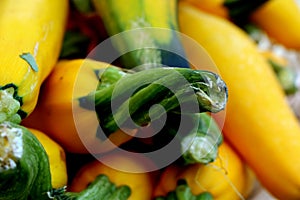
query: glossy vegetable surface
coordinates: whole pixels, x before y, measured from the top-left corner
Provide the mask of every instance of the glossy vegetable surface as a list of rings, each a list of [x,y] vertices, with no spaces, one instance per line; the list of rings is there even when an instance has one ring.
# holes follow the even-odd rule
[[[126,185],[131,189],[131,194],[128,200],[151,200],[152,191],[154,186],[153,183],[154,180],[152,174],[147,172],[152,162],[142,155],[135,158],[131,157],[117,153],[110,153],[100,157],[100,160],[96,160],[86,164],[78,171],[70,186],[70,191],[76,192],[81,190],[87,186],[91,182],[99,175],[102,174],[106,175],[110,180],[118,186]]]
[[[180,0],[180,1],[188,3],[206,12],[211,13],[218,16],[223,17],[227,19],[229,19],[229,12],[227,8],[226,6],[225,8],[224,2],[227,0]]]
[[[66,154],[63,148],[57,143],[44,133],[36,129],[29,128],[29,131],[37,138],[44,148],[47,154],[49,160],[51,176],[52,186],[54,188],[59,188],[63,187],[67,185],[68,176],[66,162]]]
[[[182,45],[181,38],[178,32],[177,0],[170,0],[166,1],[156,0],[132,0],[128,1],[124,0],[92,0],[93,4],[98,14],[102,19],[109,36],[113,36],[111,39],[115,48],[119,53],[122,59],[122,63],[123,67],[130,68],[137,70],[149,69],[155,67],[159,67],[164,66],[189,68],[189,64],[185,59],[185,53]]]
[[[1,100],[0,121],[9,120],[19,123],[21,119],[26,117],[33,110],[36,105],[41,84],[51,71],[58,58],[62,42],[68,13],[68,1],[64,0],[33,0],[28,2],[20,0],[16,1],[8,0],[2,0],[0,3],[0,39],[0,43],[1,47],[0,52],[1,65],[0,70],[0,86]]]
[[[35,127],[48,133],[64,147],[69,151],[76,152],[86,152],[86,146],[92,152],[102,152],[111,150],[130,139],[134,134],[139,126],[145,126],[165,113],[178,108],[182,104],[189,104],[187,112],[202,112],[206,111],[217,112],[225,108],[227,100],[227,93],[226,86],[222,80],[215,74],[207,71],[193,70],[188,68],[158,68],[142,71],[135,73],[125,73],[121,70],[115,67],[109,69],[115,69],[111,74],[109,70],[105,70],[110,64],[89,60],[60,61],[45,83],[37,109],[22,123],[35,128]],[[150,118],[148,110],[152,104],[159,104],[165,108],[165,110],[158,107],[152,110],[152,115]],[[124,133],[121,128],[132,131],[131,134]],[[127,121],[131,118],[135,122],[128,125]],[[120,76],[118,81],[113,79],[114,75]],[[104,134],[110,138],[106,139],[100,136]],[[193,105],[196,109],[190,109]],[[98,86],[99,77],[101,82]]]
[[[1,146],[0,151],[0,199],[7,200],[33,200],[37,199],[44,200],[54,199],[61,200],[81,200],[86,199],[93,200],[104,199],[113,200],[115,199],[126,200],[130,194],[130,190],[126,185],[117,187],[104,175],[98,176],[93,180],[89,186],[78,192],[67,192],[65,186],[53,189],[51,182],[51,174],[48,156],[44,148],[37,138],[25,127],[9,122],[4,122],[0,124],[0,142]]]
[[[300,28],[300,10],[299,3],[295,0],[258,0],[254,1],[232,0],[181,0],[181,1],[189,3],[203,11],[225,18],[235,23],[242,28],[243,28],[250,23],[252,23],[256,25],[265,32],[271,38],[273,42],[280,44],[286,47],[299,50],[300,48],[300,38],[298,31]]]
[[[300,37],[299,33],[300,25],[300,8],[299,4],[297,4],[296,0],[269,0],[250,15],[250,20],[257,25],[269,35],[272,39],[288,48],[293,48],[299,50],[300,48]]]
[[[192,7],[185,4],[181,4],[179,12],[182,31],[186,34],[194,39],[205,48],[220,70],[220,75],[228,85],[229,100],[227,105],[226,116],[223,130],[225,137],[241,155],[254,171],[259,179],[266,188],[278,198],[287,199],[298,199],[300,196],[300,177],[298,171],[300,167],[300,161],[297,156],[300,149],[300,130],[299,123],[293,112],[287,103],[285,94],[277,80],[275,75],[265,59],[259,53],[255,45],[249,38],[250,37],[234,25],[227,21],[202,12]]]
[[[182,179],[186,181],[191,190],[194,195],[198,195],[204,192],[209,192],[215,200],[236,200],[246,198],[249,194],[253,187],[254,181],[255,180],[253,174],[236,153],[226,142],[223,142],[219,149],[219,157],[213,162],[207,165],[199,164],[194,164],[186,166],[177,165],[173,164],[167,167],[163,172],[155,189],[154,196],[163,196],[176,188],[177,181]]]
[[[76,98],[86,95],[96,89],[99,79],[97,75],[98,71],[104,71],[109,65],[106,63],[88,60],[79,59],[75,60],[63,60],[58,63],[44,84],[37,107],[31,115],[21,123],[30,127],[43,131],[56,141],[68,152],[87,153],[86,145],[93,146],[99,145],[104,152],[116,148],[110,144],[111,140],[116,146],[128,140],[132,137],[126,134],[120,130],[111,135],[109,139],[106,142],[96,138],[96,134],[98,126],[98,122],[94,111],[85,109],[79,106],[79,102]],[[75,118],[73,113],[76,113],[82,117]],[[136,133],[133,129],[132,134]],[[77,85],[76,90],[73,89]],[[79,133],[85,134],[81,136]],[[84,136],[84,142],[82,139]]]
[[[32,133],[26,128],[10,122],[4,122],[0,124],[0,141],[1,145],[0,150],[0,199],[15,200],[39,199],[44,200],[48,199],[47,192],[51,190],[51,178],[48,157],[42,145]]]

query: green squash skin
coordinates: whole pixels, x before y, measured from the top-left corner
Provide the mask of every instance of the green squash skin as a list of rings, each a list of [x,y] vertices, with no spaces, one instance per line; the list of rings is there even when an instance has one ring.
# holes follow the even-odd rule
[[[126,33],[121,36],[119,35],[116,40],[112,39],[115,48],[121,55],[121,62],[124,67],[138,71],[155,67],[167,66],[174,67],[190,68],[190,66],[186,59],[185,51],[181,39],[182,39],[178,33],[179,29],[178,25],[177,6],[177,0],[168,0],[166,4],[161,7],[157,5],[156,7],[149,6],[145,0],[132,0],[126,2],[126,6],[122,6],[118,0],[111,0],[107,1],[97,0],[92,0],[92,2],[97,14],[101,17],[107,32],[109,36],[114,36],[120,33]],[[161,37],[161,34],[167,34],[168,38]],[[136,39],[141,37],[144,38],[142,42]],[[162,17],[158,20],[156,20],[158,14]]]
[[[35,200],[39,199],[40,200],[49,199],[47,192],[52,189],[51,182],[51,177],[49,164],[48,157],[43,147],[37,139],[29,130],[22,126],[9,122],[4,122],[10,127],[14,128],[18,128],[22,130],[23,153],[21,158],[17,162],[15,168],[0,171],[0,200]]]
[[[0,200],[48,200],[52,199],[57,200],[85,200],[83,199],[94,200],[104,199],[111,200],[127,200],[131,193],[130,187],[124,185],[118,187],[113,183],[104,175],[98,177],[84,190],[78,193],[67,192],[65,187],[56,189],[52,189],[51,179],[50,166],[47,154],[44,148],[36,137],[25,127],[11,122],[0,123],[0,134],[3,144],[13,145],[9,139],[6,140],[4,135],[8,135],[5,131],[15,128],[21,130],[22,134],[19,136],[13,131],[8,134],[16,134],[15,138],[21,137],[22,144],[17,144],[23,146],[22,153],[19,159],[13,156],[8,157],[14,160],[16,165],[6,164],[9,162],[5,159],[1,163],[1,158],[7,158],[7,154],[2,151],[3,155],[0,154]]]

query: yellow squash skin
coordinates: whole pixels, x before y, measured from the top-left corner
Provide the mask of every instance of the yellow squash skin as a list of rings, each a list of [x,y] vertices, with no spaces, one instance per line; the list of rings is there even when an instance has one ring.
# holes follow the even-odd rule
[[[158,183],[155,189],[154,196],[164,196],[170,191],[174,190],[179,179],[185,179],[190,187],[193,194],[199,194],[203,192],[210,192],[213,196],[214,200],[239,200],[248,197],[254,186],[255,177],[246,165],[232,148],[227,143],[223,142],[219,148],[219,157],[214,162],[207,165],[199,164],[195,164],[186,166],[172,165],[168,166],[162,174]]]
[[[101,159],[101,162],[97,160],[91,162],[84,165],[77,173],[71,183],[69,189],[70,191],[77,192],[81,191],[86,188],[88,184],[92,182],[98,175],[103,174],[107,175],[111,181],[118,186],[123,185],[128,185],[131,190],[131,194],[128,200],[151,200],[152,192],[154,186],[152,173],[147,172],[148,164],[152,162],[145,157],[141,155],[135,158],[117,153],[112,153],[104,155]],[[116,166],[120,166],[121,169],[115,168]],[[137,173],[134,173],[136,169]],[[138,158],[138,160],[135,159]]]
[[[123,0],[113,0],[107,1],[97,0],[93,0],[93,2],[97,11],[102,17],[105,22],[106,20],[107,29],[111,35],[117,34],[123,31],[126,31],[138,28],[152,27],[157,28],[168,29],[172,29],[177,30],[178,28],[176,12],[177,8],[177,0],[173,0],[163,1],[159,0],[154,2],[153,4],[153,0],[129,0],[131,1]],[[162,44],[167,44],[172,38],[171,32],[155,34],[155,32],[149,32],[152,34],[151,39]],[[121,13],[121,18],[114,15],[119,15]],[[146,42],[150,42],[150,40]]]
[[[300,28],[300,8],[298,4],[297,6],[296,0],[269,0],[259,8],[253,12],[250,17],[251,21],[258,25],[262,29],[272,38],[278,42],[289,48],[294,48],[300,50],[300,36],[299,32]]]
[[[109,139],[102,141],[96,137],[96,131],[98,126],[98,122],[94,111],[89,110],[79,107],[79,101],[75,98],[81,97],[95,90],[99,81],[94,71],[95,70],[104,69],[110,65],[103,62],[98,62],[86,59],[87,60],[77,59],[74,60],[61,60],[57,63],[49,77],[44,82],[36,109],[25,119],[21,122],[26,126],[36,128],[43,131],[60,144],[66,151],[74,153],[87,153],[92,150],[92,146],[101,145],[101,151],[107,151],[112,150],[114,146],[109,143],[113,142],[116,146],[130,139],[132,137],[120,130],[110,135]],[[82,117],[74,119],[73,113],[81,113]],[[82,141],[82,137],[78,136],[80,131],[81,135],[85,131],[84,142]],[[88,67],[82,67],[83,63],[87,64]],[[75,89],[74,89],[75,85],[81,85]],[[89,145],[88,150],[85,145]],[[135,130],[131,132],[134,134]]]
[[[180,1],[191,4],[192,5],[204,11],[218,16],[223,17],[227,19],[229,19],[229,16],[227,8],[223,5],[224,1],[225,0],[180,0]]]
[[[34,134],[40,142],[44,148],[48,156],[50,165],[50,169],[52,185],[53,188],[59,188],[63,187],[67,185],[68,177],[66,163],[66,157],[64,149],[57,143],[44,133],[36,129],[29,128],[29,129],[33,135]]]
[[[62,43],[68,12],[68,0],[33,0],[29,1],[17,0],[0,0],[0,47],[0,58],[1,62],[0,71],[0,88],[12,84],[17,87],[16,93],[21,99],[21,106],[22,118],[26,117],[26,114],[30,114],[34,108],[36,104],[40,87],[42,82],[48,75],[57,61]],[[38,67],[38,71],[34,71],[26,61],[19,56],[24,53],[29,53],[33,56]]]
[[[197,41],[201,45],[203,46],[214,61],[220,72],[220,75],[227,84],[229,97],[226,109],[226,115],[223,130],[225,137],[233,146],[254,171],[258,178],[269,191],[278,198],[291,200],[300,198],[300,161],[299,157],[300,147],[300,130],[299,123],[288,104],[283,91],[278,82],[274,73],[264,58],[257,50],[255,44],[251,41],[247,35],[234,25],[224,19],[216,17],[200,11],[187,4],[180,4],[179,17],[181,31]]]

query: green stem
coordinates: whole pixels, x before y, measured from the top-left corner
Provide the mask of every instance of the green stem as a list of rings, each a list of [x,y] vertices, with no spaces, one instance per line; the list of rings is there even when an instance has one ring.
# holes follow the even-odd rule
[[[49,195],[52,199],[59,200],[105,200],[126,200],[130,197],[131,191],[129,187],[124,185],[118,187],[113,183],[109,180],[107,176],[101,174],[96,177],[94,181],[90,184],[88,186],[85,190],[82,191],[77,193],[73,192],[66,192],[65,188],[61,189],[55,189],[51,191]]]
[[[214,161],[217,157],[219,145],[222,143],[223,139],[222,133],[219,127],[212,117],[208,113],[204,112],[203,113],[185,114],[184,115],[177,113],[169,113],[167,120],[164,127],[160,132],[155,135],[154,145],[161,142],[163,137],[164,138],[170,135],[172,140],[175,137],[179,142],[180,153],[181,155],[180,161],[184,164],[189,164],[198,163],[207,164]],[[183,129],[183,130],[179,127],[187,127]]]
[[[273,61],[274,60],[268,60],[272,68],[276,74],[277,78],[286,94],[289,95],[296,93],[298,89],[296,85],[296,81],[297,77],[295,72],[289,67],[287,66],[283,66],[278,63]]]
[[[217,157],[219,145],[222,143],[223,139],[221,131],[217,124],[211,116],[206,113],[197,114],[191,115],[192,120],[196,122],[196,124],[198,120],[198,124],[195,125],[196,130],[188,135],[181,139],[182,153],[182,157],[185,164],[189,164],[198,163],[207,164],[214,161]]]
[[[156,109],[153,116],[156,120],[163,114],[184,105],[189,105],[187,109],[180,112],[217,112],[225,108],[227,101],[227,88],[224,82],[214,73],[206,71],[194,70],[186,68],[155,68],[126,75],[117,82],[105,88],[96,91],[92,94],[81,98],[79,100],[82,107],[91,108],[91,105],[96,107],[96,111],[99,117],[101,126],[105,130],[106,134],[112,133],[121,127],[132,117],[133,122],[137,123],[132,126],[143,126],[151,122],[148,112],[149,105],[159,104],[164,107],[165,111],[160,109]]]
[[[169,192],[166,196],[156,197],[155,200],[213,200],[213,196],[208,192],[204,192],[196,195],[192,194],[191,190],[186,181],[182,179],[178,181],[175,190]]]
[[[86,14],[94,12],[94,8],[92,3],[91,0],[71,0],[70,2],[72,6],[73,6],[81,13]]]
[[[68,59],[85,58],[88,50],[88,44],[90,44],[90,38],[82,33],[81,31],[75,30],[66,30],[65,35],[64,33],[63,43],[60,52],[59,59]]]
[[[298,90],[296,82],[297,80],[297,76],[295,70],[288,66],[285,66],[277,62],[272,59],[268,59],[268,61],[270,65],[275,73],[277,78],[283,89],[286,95],[290,95],[295,94]],[[258,43],[262,40],[263,40],[265,33],[259,28],[257,26],[250,23],[251,24],[247,24],[244,28],[246,31],[255,42]]]
[[[125,71],[125,70],[118,67],[112,66],[110,66],[102,70],[96,71],[96,73],[99,78],[99,83],[97,89],[98,90],[102,89],[111,85],[115,83],[119,80],[126,75],[130,73],[131,72]]]

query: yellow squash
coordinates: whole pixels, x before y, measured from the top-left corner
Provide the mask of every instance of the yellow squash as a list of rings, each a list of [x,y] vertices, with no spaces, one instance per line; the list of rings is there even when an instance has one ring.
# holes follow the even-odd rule
[[[71,183],[69,189],[70,191],[77,192],[81,191],[87,187],[98,175],[103,174],[107,176],[110,180],[112,182],[118,186],[125,185],[129,186],[131,190],[131,194],[128,200],[151,200],[152,192],[154,185],[152,173],[146,171],[147,170],[151,161],[141,154],[134,157],[124,155],[121,153],[110,153],[100,158],[100,161],[96,160],[86,164],[78,171]]]
[[[155,189],[154,196],[163,196],[175,189],[177,181],[180,179],[185,179],[193,194],[200,194],[203,192],[210,192],[214,198],[214,200],[239,200],[248,197],[254,186],[255,177],[252,172],[231,147],[224,141],[219,148],[219,157],[214,162],[207,165],[199,164],[194,164],[186,166],[172,165],[168,166],[163,172]]]
[[[188,3],[206,12],[222,17],[229,19],[229,14],[227,9],[223,4],[225,0],[180,0],[180,1]]]
[[[57,143],[49,137],[44,133],[36,129],[29,128],[30,132],[35,135],[44,148],[46,152],[49,159],[51,177],[52,187],[55,188],[59,188],[63,187],[67,185],[68,178],[66,162],[66,157],[64,149]]]
[[[274,195],[278,198],[291,200],[300,198],[300,173],[299,175],[300,163],[299,155],[300,149],[300,128],[299,123],[293,112],[287,102],[286,97],[274,73],[262,55],[258,52],[255,44],[250,40],[248,35],[232,24],[228,21],[200,11],[187,4],[181,3],[179,9],[179,16],[181,31],[197,41],[201,45],[203,46],[214,61],[219,71],[220,75],[226,83],[228,88],[228,103],[226,109],[226,115],[223,130],[225,137],[233,146],[254,171],[257,176],[264,186]]]
[[[41,84],[48,75],[57,61],[62,43],[68,12],[68,0],[33,0],[29,1],[17,0],[1,0],[0,3],[0,57],[1,62],[0,73],[0,120],[10,120],[10,118],[19,119],[11,121],[18,121],[30,114],[36,105]]]
[[[76,153],[87,153],[88,151],[92,152],[93,147],[97,148],[98,153],[111,150],[122,143],[132,138],[131,136],[119,130],[109,136],[109,138],[104,141],[97,137],[96,136],[98,125],[98,120],[94,110],[90,110],[80,107],[79,102],[77,98],[84,96],[95,90],[99,80],[96,73],[97,70],[103,70],[110,65],[108,63],[94,61],[87,59],[77,59],[73,60],[60,60],[44,83],[40,95],[38,104],[32,114],[21,122],[26,126],[36,128],[46,133],[63,147],[66,151]],[[114,146],[110,144],[114,142]],[[134,134],[135,130],[131,132]]]
[[[251,21],[258,25],[262,30],[266,31],[267,34],[278,42],[289,48],[294,48],[300,50],[300,36],[299,32],[300,28],[300,5],[297,5],[296,0],[269,0],[264,4],[252,13],[250,17]]]
[[[300,36],[299,32],[300,28],[300,4],[296,2],[298,0],[265,0],[265,2],[261,1],[243,2],[243,0],[230,1],[222,0],[180,0],[194,6],[203,11],[228,19],[230,19],[230,13],[231,11],[230,4],[235,4],[232,9],[232,14],[240,13],[240,16],[233,20],[239,21],[239,18],[244,18],[244,22],[253,23],[266,32],[268,36],[272,38],[275,42],[280,43],[286,47],[295,49],[300,50]],[[248,15],[244,12],[249,12],[249,15]],[[228,7],[225,3],[229,3]]]

